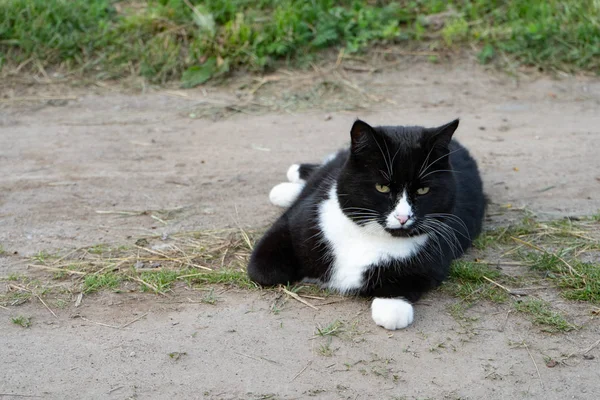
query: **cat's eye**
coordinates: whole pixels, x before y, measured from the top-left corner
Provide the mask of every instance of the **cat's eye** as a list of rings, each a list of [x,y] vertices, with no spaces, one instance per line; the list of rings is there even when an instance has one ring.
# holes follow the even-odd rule
[[[389,186],[382,185],[378,184],[376,184],[375,187],[378,192],[383,193],[389,193],[390,191],[390,190]]]
[[[417,189],[416,193],[419,195],[424,195],[428,193],[430,189],[428,188],[430,187],[423,187],[418,189]]]

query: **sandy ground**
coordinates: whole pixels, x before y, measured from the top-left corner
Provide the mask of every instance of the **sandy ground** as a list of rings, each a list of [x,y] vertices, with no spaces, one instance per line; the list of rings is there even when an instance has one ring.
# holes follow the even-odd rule
[[[371,75],[351,75],[368,93],[386,98],[357,111],[238,114],[219,120],[189,118],[197,106],[210,98],[233,99],[232,91],[223,88],[172,93],[79,95],[74,100],[31,106],[2,103],[0,110],[0,241],[6,253],[0,257],[0,275],[25,272],[25,257],[42,250],[50,252],[101,243],[131,243],[141,235],[241,226],[254,228],[265,226],[281,212],[267,202],[269,187],[283,180],[290,162],[318,160],[347,142],[348,130],[357,116],[372,124],[440,124],[459,116],[462,122],[456,135],[479,160],[487,192],[495,204],[528,209],[544,217],[593,214],[600,208],[600,81],[587,78],[530,78],[517,80],[469,65],[445,66],[418,65]],[[0,398],[17,398],[21,395],[55,399],[104,398],[176,398],[245,399],[273,398],[374,399],[426,398],[441,399],[595,399],[600,398],[600,347],[587,351],[600,337],[600,324],[590,316],[589,307],[556,300],[554,305],[569,312],[584,328],[567,334],[550,335],[500,306],[479,306],[469,312],[479,319],[468,327],[449,316],[446,307],[454,300],[435,292],[417,305],[415,324],[403,331],[391,333],[372,325],[365,300],[315,301],[320,310],[313,310],[290,300],[277,314],[270,311],[277,294],[218,289],[216,305],[200,304],[201,293],[178,288],[170,299],[140,294],[101,294],[85,298],[82,306],[56,310],[57,319],[37,302],[0,310]],[[315,327],[337,320],[346,322],[347,332],[331,339],[314,337]],[[11,315],[33,315],[34,326],[26,330],[10,323]],[[573,355],[552,369],[545,364],[548,358],[561,359]]]

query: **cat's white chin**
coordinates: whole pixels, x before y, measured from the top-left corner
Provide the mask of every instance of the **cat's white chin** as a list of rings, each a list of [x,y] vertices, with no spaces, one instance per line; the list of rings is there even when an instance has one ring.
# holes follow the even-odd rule
[[[413,321],[414,313],[413,306],[405,300],[396,298],[375,298],[372,303],[371,308],[372,314],[372,318],[376,324],[390,330],[396,330],[408,327]]]

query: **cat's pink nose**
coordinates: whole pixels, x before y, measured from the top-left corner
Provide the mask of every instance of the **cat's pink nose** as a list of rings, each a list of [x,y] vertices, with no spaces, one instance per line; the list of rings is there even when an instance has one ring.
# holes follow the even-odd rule
[[[409,220],[409,216],[407,215],[395,215],[395,218],[399,221],[401,225],[403,225]]]

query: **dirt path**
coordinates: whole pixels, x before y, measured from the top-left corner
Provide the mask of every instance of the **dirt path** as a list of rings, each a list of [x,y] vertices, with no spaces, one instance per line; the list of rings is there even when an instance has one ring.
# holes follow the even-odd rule
[[[189,118],[206,100],[235,98],[230,92],[219,90],[155,93],[144,95],[87,95],[62,104],[29,107],[4,105],[0,110],[0,241],[6,253],[0,257],[0,276],[24,272],[24,255],[103,243],[133,243],[137,236],[213,228],[265,226],[281,212],[268,204],[267,191],[285,177],[286,168],[291,162],[317,160],[347,142],[347,131],[357,116],[372,124],[440,124],[458,116],[462,119],[457,136],[479,160],[488,194],[496,204],[527,208],[543,216],[588,215],[600,210],[600,81],[580,78],[515,81],[471,66],[442,67],[420,64],[398,71],[351,76],[369,95],[386,98],[360,111],[242,114],[216,121]],[[37,303],[1,310],[0,398],[13,398],[6,393],[54,398],[209,398],[219,399],[258,398],[390,399],[407,398],[501,398],[600,399],[600,348],[582,354],[600,338],[600,326],[585,307],[558,301],[556,307],[569,309],[585,328],[563,335],[548,335],[500,305],[471,309],[478,322],[466,327],[449,316],[445,307],[452,300],[436,292],[417,305],[414,326],[392,334],[372,325],[365,301],[349,299],[319,306],[318,312],[290,300],[278,314],[271,311],[276,294],[268,292],[219,291],[216,305],[199,304],[200,293],[181,289],[169,300],[141,294],[104,294],[86,298],[79,309],[69,306],[53,316]],[[344,321],[345,333],[334,338],[313,338],[316,324],[327,325],[336,320]],[[32,314],[35,324],[26,330],[10,323],[10,315]],[[546,366],[547,358],[559,359],[574,354],[553,369]],[[98,324],[121,326],[143,316],[123,330]]]

